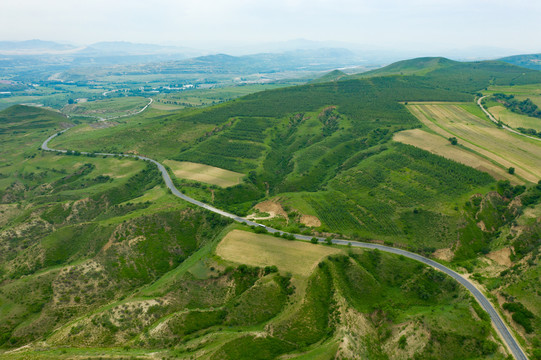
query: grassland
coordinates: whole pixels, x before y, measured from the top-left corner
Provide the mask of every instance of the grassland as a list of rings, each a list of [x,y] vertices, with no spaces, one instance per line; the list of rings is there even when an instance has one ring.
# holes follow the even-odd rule
[[[66,105],[62,110],[63,113],[75,117],[79,116],[86,117],[90,117],[100,119],[106,119],[129,115],[141,110],[147,105],[149,101],[147,98],[139,97],[119,97],[115,98],[78,103],[70,105]]]
[[[155,97],[156,101],[155,107],[162,109],[179,109],[195,107],[209,106],[232,100],[239,97],[261,91],[280,88],[286,86],[285,84],[254,84],[250,85],[217,87],[206,89],[187,90],[162,94]]]
[[[182,162],[171,160],[165,160],[164,164],[171,168],[172,172],[177,178],[193,180],[222,187],[228,187],[240,184],[245,175],[227,170],[202,164],[187,162]]]
[[[471,114],[456,105],[426,104],[412,104],[407,107],[425,125],[431,130],[445,138],[456,137],[458,142],[484,157],[488,158],[505,168],[516,167],[516,175],[535,183],[541,178],[541,146],[538,142],[502,130],[494,125]]]
[[[534,129],[541,132],[541,119],[513,112],[497,102],[489,102],[488,110],[496,119],[501,121],[511,127],[516,128]],[[513,95],[517,101],[522,101],[529,99],[540,108],[541,106],[541,84],[531,84],[527,85],[503,86],[490,86],[482,93],[486,95],[501,93],[508,95]]]
[[[264,235],[238,230],[234,230],[225,236],[216,249],[216,254],[226,260],[236,263],[254,266],[275,266],[284,271],[290,272],[295,275],[305,277],[311,274],[319,262],[325,257],[334,254],[340,253],[340,250],[334,248],[323,246],[317,246],[307,243],[285,240],[269,235]]]
[[[535,118],[520,114],[515,113],[507,109],[504,106],[498,105],[489,107],[488,110],[493,116],[497,120],[511,127],[516,129],[520,127],[530,129],[534,129],[541,132],[541,119]]]
[[[86,124],[79,125],[60,137],[54,143],[54,147],[71,149],[84,148],[94,152],[101,151],[116,153],[135,153],[145,155],[150,155],[159,160],[169,159],[178,154],[179,149],[208,132],[214,130],[214,125],[184,121],[173,121],[168,112],[160,111],[152,109],[134,117],[124,120],[117,120],[112,128],[96,128]],[[154,134],[149,137],[149,133]],[[164,126],[166,124],[171,126]]]

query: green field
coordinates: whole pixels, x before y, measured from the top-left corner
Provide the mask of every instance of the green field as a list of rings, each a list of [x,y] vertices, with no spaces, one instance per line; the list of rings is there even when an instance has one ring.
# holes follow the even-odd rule
[[[516,129],[518,128],[533,129],[541,132],[541,119],[514,112],[502,105],[504,104],[489,100],[490,102],[488,108],[491,114],[498,120]],[[518,101],[523,101],[529,98],[536,106],[541,107],[541,84],[532,84],[528,85],[502,86],[491,86],[482,93],[488,95],[501,94],[512,95]]]
[[[541,131],[541,119],[539,119],[515,113],[509,110],[502,106],[491,106],[488,110],[493,116],[496,120],[501,121],[511,127],[516,129],[520,127],[524,128],[533,129]]]
[[[153,107],[158,107],[162,106],[164,110],[168,105],[170,109],[179,109],[214,105],[256,92],[284,87],[287,84],[254,84],[252,85],[232,86],[220,87],[216,87],[208,89],[202,89],[188,90],[161,94],[155,97],[156,103]]]
[[[63,113],[75,117],[89,117],[104,120],[131,115],[141,110],[149,103],[149,99],[141,97],[120,97],[108,99],[100,100],[86,102],[86,101],[70,105],[66,105],[62,110]]]

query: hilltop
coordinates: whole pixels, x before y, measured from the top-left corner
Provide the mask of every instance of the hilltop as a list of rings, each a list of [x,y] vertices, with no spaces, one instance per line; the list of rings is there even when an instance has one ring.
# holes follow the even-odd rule
[[[461,64],[459,62],[440,57],[423,57],[414,59],[400,61],[386,66],[382,68],[370,71],[358,75],[355,77],[377,76],[400,75],[423,75],[442,68],[447,68]]]

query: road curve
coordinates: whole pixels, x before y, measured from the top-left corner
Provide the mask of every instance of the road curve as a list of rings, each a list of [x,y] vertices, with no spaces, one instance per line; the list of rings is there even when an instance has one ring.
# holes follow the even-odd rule
[[[362,248],[370,249],[374,249],[403,256],[420,262],[430,266],[450,276],[462,285],[472,294],[482,307],[489,315],[493,324],[516,360],[529,360],[514,337],[498,313],[484,294],[475,287],[471,282],[454,271],[439,263],[423,256],[401,249],[378,244],[338,239],[333,239],[332,242],[338,245],[349,245]],[[252,226],[257,226],[264,227],[268,232],[284,234],[284,232],[249,220],[216,208],[185,195],[176,188],[169,174],[164,166],[155,160],[143,156],[128,154],[96,153],[92,153],[93,155],[102,156],[119,156],[135,158],[153,163],[157,166],[168,189],[171,190],[172,194],[190,203],[238,222]],[[67,150],[52,149],[47,145],[51,140],[70,129],[66,129],[52,135],[43,142],[41,146],[42,150],[63,153],[67,153]],[[310,236],[295,234],[291,234],[298,240],[308,241],[313,238]],[[319,242],[325,241],[325,238],[317,237]],[[87,152],[81,152],[82,156],[91,154]]]
[[[477,102],[478,105],[484,113],[488,116],[490,120],[499,126],[501,125],[503,129],[504,129],[513,133],[526,137],[534,140],[541,141],[541,138],[539,138],[527,135],[520,132],[511,128],[506,125],[502,124],[494,118],[490,112],[482,106],[481,101],[488,96],[483,96],[478,99]]]

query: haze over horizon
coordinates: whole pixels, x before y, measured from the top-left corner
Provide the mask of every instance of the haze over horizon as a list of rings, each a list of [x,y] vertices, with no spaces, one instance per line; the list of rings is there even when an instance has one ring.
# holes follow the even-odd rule
[[[260,1],[236,0],[227,1],[205,0],[196,2],[167,0],[147,1],[135,1],[119,0],[114,2],[102,0],[80,1],[55,0],[46,2],[33,0],[4,3],[0,19],[6,31],[0,36],[0,40],[17,41],[32,39],[40,39],[84,45],[102,41],[120,41],[187,46],[201,49],[242,53],[244,48],[254,48],[260,45],[300,39],[328,42],[339,42],[343,45],[385,50],[392,49],[416,55],[450,55],[454,52],[479,56],[508,55],[515,53],[541,52],[541,38],[523,35],[539,31],[538,19],[541,15],[541,3],[522,0],[513,2],[480,0],[473,2],[465,0],[413,0],[406,3],[394,0],[335,0],[288,0]]]

